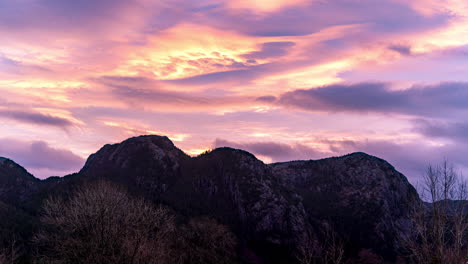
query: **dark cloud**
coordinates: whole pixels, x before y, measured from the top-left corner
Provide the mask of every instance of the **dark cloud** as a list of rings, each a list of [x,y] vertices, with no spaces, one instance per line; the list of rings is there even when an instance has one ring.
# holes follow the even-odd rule
[[[11,119],[17,121],[22,122],[39,125],[43,125],[54,126],[62,128],[72,127],[73,123],[67,119],[39,113],[33,111],[21,110],[0,110],[0,117]]]
[[[443,83],[438,85],[426,86],[414,86],[404,90],[392,90],[387,84],[381,83],[359,83],[350,85],[332,85],[309,89],[297,90],[283,94],[278,100],[278,104],[285,106],[291,106],[305,110],[314,111],[341,112],[345,111],[352,112],[366,112],[397,113],[420,116],[448,115],[454,111],[464,111],[468,110],[468,83]]]
[[[276,97],[274,96],[260,96],[262,97],[258,97],[257,96],[256,101],[265,102],[272,102],[276,101]]]
[[[258,51],[252,52],[243,56],[244,58],[249,59],[255,60],[256,59],[263,59],[280,57],[287,54],[288,53],[288,49],[294,46],[296,44],[293,42],[266,42],[268,43],[263,43],[260,51]]]
[[[407,56],[412,54],[410,46],[402,45],[392,45],[388,47],[389,49],[397,52],[403,55]]]
[[[40,141],[27,142],[14,139],[0,139],[0,156],[12,159],[32,172],[41,171],[46,171],[52,173],[57,173],[59,174],[65,172],[67,173],[77,171],[84,163],[84,159],[68,150],[53,148],[49,146],[46,142]],[[50,176],[52,175],[38,175],[39,177]]]
[[[214,143],[214,147],[230,147],[245,150],[257,155],[271,158],[273,162],[286,161],[292,160],[307,159],[311,159],[320,157],[324,155],[324,154],[314,149],[302,144],[298,144],[290,145],[282,143],[270,142],[256,142],[236,143],[221,139],[216,139]]]
[[[416,120],[415,123],[416,126],[415,131],[420,133],[428,137],[448,139],[457,142],[468,142],[468,123],[456,122],[429,121],[425,120]]]

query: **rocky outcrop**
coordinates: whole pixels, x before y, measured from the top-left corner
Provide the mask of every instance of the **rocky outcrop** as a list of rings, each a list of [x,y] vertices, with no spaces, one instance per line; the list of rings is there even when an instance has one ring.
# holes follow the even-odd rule
[[[315,240],[314,233],[308,222],[305,210],[302,204],[302,199],[283,181],[274,175],[270,167],[259,160],[249,153],[244,151],[228,148],[220,148],[192,159],[190,165],[184,173],[184,180],[178,184],[178,188],[186,188],[188,184],[193,187],[191,192],[197,196],[186,200],[196,203],[180,206],[180,210],[187,208],[195,208],[202,204],[200,213],[213,215],[232,227],[243,238],[257,249],[262,248],[267,251],[264,257],[279,258],[280,253],[292,249],[307,240]],[[176,189],[168,191],[175,193],[177,198],[183,191]],[[174,204],[175,200],[169,199],[170,204]]]
[[[158,197],[169,189],[181,175],[182,166],[190,157],[179,149],[165,136],[140,136],[142,137],[131,138],[119,144],[106,145],[97,152],[89,157],[85,165],[78,175],[86,178],[93,177],[102,177],[123,183],[133,185],[137,188],[141,188]]]
[[[383,255],[389,256],[394,255],[412,227],[410,222],[411,212],[420,202],[418,194],[405,177],[384,160],[362,153],[354,153],[345,156],[314,161],[297,161],[274,164],[270,165],[277,176],[288,181],[302,198],[309,217],[314,222],[325,220],[331,222],[338,233],[346,236],[345,240],[356,249],[363,248],[369,248]]]

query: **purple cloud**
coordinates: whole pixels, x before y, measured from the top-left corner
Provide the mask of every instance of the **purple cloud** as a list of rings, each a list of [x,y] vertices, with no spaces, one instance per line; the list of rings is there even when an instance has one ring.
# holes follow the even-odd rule
[[[39,113],[33,111],[19,110],[0,110],[0,117],[6,118],[21,122],[39,125],[55,126],[56,127],[65,128],[69,127],[73,125],[73,123],[67,119]]]
[[[308,159],[312,159],[325,156],[324,154],[312,148],[302,144],[296,144],[290,145],[282,143],[276,142],[258,142],[236,143],[221,139],[216,139],[213,145],[215,148],[220,147],[230,147],[245,150],[257,155],[271,158],[273,162],[287,161],[291,160]]]
[[[435,121],[419,120],[415,121],[416,126],[415,131],[420,133],[428,137],[437,138],[449,139],[455,142],[468,142],[468,123],[458,122],[447,122]]]
[[[420,116],[437,116],[450,114],[454,111],[464,111],[468,110],[468,83],[445,83],[429,86],[414,86],[404,90],[392,90],[387,84],[381,83],[359,83],[350,85],[332,85],[309,89],[303,89],[285,93],[278,99],[277,104],[285,106],[290,106],[306,110],[315,111],[338,112],[361,112],[398,113]]]
[[[54,176],[61,176],[67,173],[78,171],[84,163],[84,159],[68,150],[50,147],[45,141],[34,141],[30,142],[11,139],[0,139],[0,156],[8,158],[13,160],[19,164],[25,167],[38,177],[44,178],[45,177],[53,175],[43,173],[54,173]]]
[[[51,70],[43,66],[39,66],[37,65],[24,63],[20,61],[14,60],[7,57],[3,56],[0,55],[0,59],[1,73],[5,73],[18,75],[31,74],[29,75],[36,74],[42,74],[51,72]]]
[[[288,53],[288,49],[294,46],[296,44],[293,42],[269,42],[261,44],[263,45],[260,51],[253,52],[245,55],[243,57],[247,59],[253,59],[251,60],[259,59],[263,59],[279,57],[286,55]]]
[[[215,8],[205,10],[204,15],[193,18],[195,22],[214,26],[222,29],[238,31],[253,36],[302,36],[317,32],[330,26],[356,24],[367,24],[372,31],[389,33],[402,32],[414,32],[441,26],[447,23],[450,18],[450,14],[437,14],[433,16],[423,16],[410,7],[393,1],[382,1],[365,0],[361,1],[312,1],[308,4],[278,10],[269,14],[257,15],[254,11],[244,10],[233,12],[225,8]],[[388,14],[399,14],[397,16]]]
[[[410,46],[402,45],[390,45],[388,48],[391,50],[395,51],[403,55],[407,56],[412,54]]]

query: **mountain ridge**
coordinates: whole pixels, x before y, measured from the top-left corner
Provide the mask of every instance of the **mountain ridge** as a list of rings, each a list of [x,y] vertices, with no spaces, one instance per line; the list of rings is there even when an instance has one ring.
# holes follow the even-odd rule
[[[34,180],[33,189],[15,184],[16,188],[24,188],[22,200],[34,199],[41,200],[50,195],[65,195],[78,185],[104,179],[125,186],[134,194],[171,207],[180,214],[190,217],[208,215],[229,226],[243,242],[244,247],[255,253],[266,263],[287,263],[295,259],[294,254],[302,244],[318,244],[324,239],[320,232],[323,226],[332,226],[351,244],[350,249],[356,255],[360,249],[369,249],[387,259],[394,259],[401,247],[401,239],[407,236],[411,227],[409,221],[411,207],[416,206],[420,201],[419,196],[403,174],[399,173],[392,165],[382,159],[360,152],[317,160],[294,161],[266,164],[247,151],[226,147],[221,147],[192,158],[176,147],[167,137],[150,135],[130,138],[115,144],[107,144],[90,156],[80,171],[62,178],[55,177],[42,180]],[[2,175],[0,170],[0,201],[2,201]],[[28,202],[37,208],[40,202]]]

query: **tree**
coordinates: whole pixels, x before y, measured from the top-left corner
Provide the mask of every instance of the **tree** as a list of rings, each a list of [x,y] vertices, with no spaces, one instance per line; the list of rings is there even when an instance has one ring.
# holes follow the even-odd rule
[[[12,264],[17,263],[20,257],[19,249],[17,246],[15,241],[13,241],[10,246],[6,248],[0,249],[0,264]]]
[[[428,202],[415,209],[413,219],[414,232],[406,242],[411,255],[412,262],[420,263],[445,264],[447,263],[456,264],[467,263],[468,259],[467,234],[468,229],[467,206],[467,184],[460,173],[449,162],[445,161],[439,166],[428,166],[420,188],[420,194],[423,201]]]
[[[175,254],[171,263],[184,264],[201,264],[224,263],[235,263],[236,259],[236,237],[227,227],[208,217],[197,217],[191,219],[188,223],[179,228],[175,236],[175,241],[173,252]]]
[[[320,229],[321,243],[316,244],[312,241],[305,242],[299,245],[296,255],[297,260],[301,264],[320,264],[324,263],[331,264],[339,264],[344,263],[345,244],[344,239],[339,236],[334,229],[329,223],[323,223]]]
[[[41,217],[42,229],[35,237],[34,241],[38,247],[38,259],[43,263],[94,263],[98,264],[111,263],[127,263],[131,264],[154,263],[167,263],[167,249],[165,240],[174,228],[173,219],[168,210],[161,207],[156,207],[144,200],[131,197],[128,193],[119,188],[108,183],[101,182],[97,184],[85,186],[78,190],[67,200],[60,198],[51,198],[46,201],[43,207],[43,213]]]

